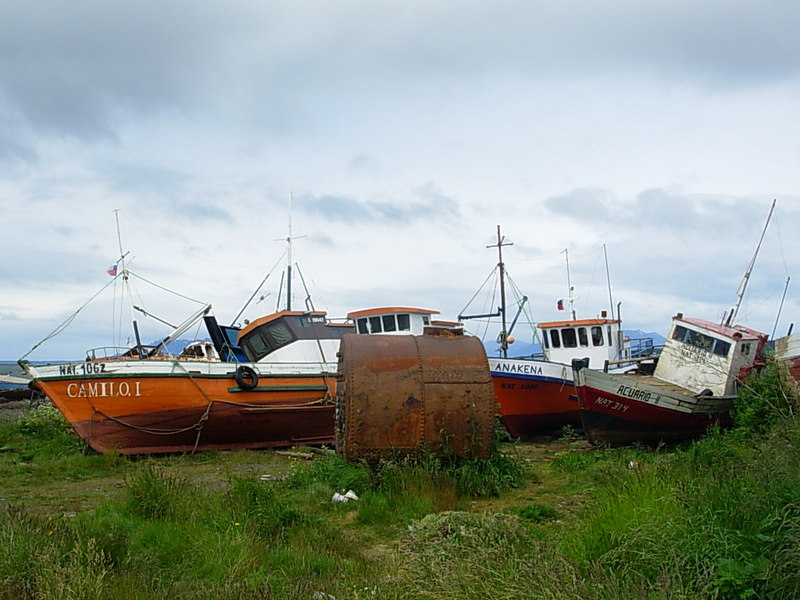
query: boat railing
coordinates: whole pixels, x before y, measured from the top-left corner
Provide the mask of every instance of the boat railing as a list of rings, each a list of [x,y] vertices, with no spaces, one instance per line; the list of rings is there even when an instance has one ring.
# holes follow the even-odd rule
[[[646,370],[645,364],[654,366],[658,360],[661,348],[657,346],[658,352],[651,355],[625,358],[618,360],[605,360],[603,369],[606,374],[611,366],[629,366],[641,371]]]
[[[133,348],[114,346],[103,346],[94,348],[87,350],[87,361],[133,360],[137,360],[149,356],[156,347],[154,346],[141,346]]]
[[[625,350],[626,356],[632,358],[649,357],[659,353],[661,349],[655,346],[652,338],[638,338],[629,340]]]

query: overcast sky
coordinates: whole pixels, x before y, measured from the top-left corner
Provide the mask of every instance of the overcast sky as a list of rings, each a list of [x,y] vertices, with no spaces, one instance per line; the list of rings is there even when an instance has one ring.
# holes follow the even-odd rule
[[[132,270],[151,282],[212,305],[221,321],[231,322],[267,273],[263,300],[244,313],[249,319],[275,309],[288,229],[290,198],[296,260],[317,307],[338,318],[353,310],[388,304],[434,308],[451,320],[463,310],[498,261],[492,245],[498,224],[510,243],[503,253],[512,280],[529,299],[530,316],[539,321],[557,319],[556,300],[567,297],[567,255],[578,317],[593,317],[610,305],[602,245],[606,246],[614,304],[621,302],[626,327],[665,334],[675,312],[718,321],[731,308],[774,199],[778,200],[738,321],[778,336],[800,317],[799,280],[792,280],[778,320],[787,277],[800,278],[800,5],[795,1],[531,0],[404,2],[341,0],[337,2],[33,0],[2,3],[0,14],[0,359],[20,358],[111,280],[105,270],[125,251]],[[35,351],[31,359],[81,358],[88,347],[111,344],[112,323],[132,317],[113,308],[113,283],[65,331]],[[195,304],[136,280],[137,304],[173,324],[194,311]],[[529,330],[517,330],[517,339],[530,341]],[[147,338],[151,321],[138,315]]]

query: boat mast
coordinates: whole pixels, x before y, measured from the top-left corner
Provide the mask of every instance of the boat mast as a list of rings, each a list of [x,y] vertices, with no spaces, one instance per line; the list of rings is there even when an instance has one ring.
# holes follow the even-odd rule
[[[611,283],[609,267],[607,252],[606,244],[604,242],[603,249],[604,257],[608,291],[611,314],[612,319],[616,319],[614,308]]]
[[[305,235],[293,237],[292,234],[292,210],[293,194],[290,194],[290,199],[288,223],[288,236],[284,238],[287,243],[287,259],[286,282],[286,310],[291,311],[292,287],[292,243],[294,239],[298,239],[306,236]],[[280,302],[280,294],[279,292],[278,303],[278,310],[280,310],[279,304]],[[275,241],[281,241],[280,238]]]
[[[292,197],[290,194],[290,206],[288,224],[288,236],[286,239],[288,247],[287,254],[288,252],[287,267],[287,287],[286,310],[291,311],[291,296],[292,268],[292,231],[291,208],[291,201]]]
[[[782,311],[786,295],[790,281],[790,277],[787,276],[783,293],[780,303],[778,311],[772,333],[770,337],[774,339],[775,334]]]
[[[501,306],[500,308],[502,327],[498,340],[501,346],[501,350],[503,358],[507,358],[508,341],[506,300],[505,295],[505,270],[502,255],[502,247],[513,245],[513,242],[504,243],[504,236],[501,236],[500,224],[497,227],[497,243],[493,245],[486,245],[487,248],[497,247],[498,251],[498,263],[500,287],[500,294]]]
[[[609,267],[606,244],[603,244],[603,249],[606,273],[611,315],[612,320],[616,320],[616,334],[617,342],[616,359],[618,360],[622,358],[626,351],[625,349],[624,334],[622,327],[622,319],[621,319],[619,306],[617,306],[616,315],[614,307]]]
[[[125,266],[125,257],[128,252],[124,252],[121,240],[121,232],[119,218],[119,209],[114,209],[118,242],[120,257],[118,262],[120,266],[123,278],[123,288],[127,293],[129,284],[129,274]],[[146,353],[142,347],[141,338],[135,313],[135,308],[131,302],[132,325],[134,333],[136,345],[136,352],[142,359]]]
[[[759,251],[776,204],[776,200],[774,198],[768,216],[760,238],[754,253],[737,291],[737,301],[735,306],[732,310],[725,323],[728,327],[732,326],[737,315],[742,301]]]
[[[576,320],[576,314],[574,308],[574,300],[573,295],[574,289],[571,283],[570,274],[568,254],[568,249],[565,248],[564,252],[566,259],[566,270],[569,294],[568,298],[569,306],[569,310],[572,320]]]

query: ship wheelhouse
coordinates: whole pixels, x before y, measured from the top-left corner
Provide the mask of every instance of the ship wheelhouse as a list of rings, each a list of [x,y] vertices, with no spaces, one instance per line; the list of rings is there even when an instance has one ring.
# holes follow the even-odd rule
[[[353,331],[351,325],[329,323],[325,312],[317,311],[312,312],[284,311],[255,320],[243,328],[239,334],[238,343],[250,363],[266,360],[315,361],[334,361],[342,335]]]
[[[673,324],[653,375],[662,380],[678,384],[697,394],[709,392],[716,396],[731,396],[737,393],[739,379],[754,365],[761,354],[767,338],[765,334],[737,325],[731,327],[698,319],[683,318],[680,314],[673,318]]]
[[[539,323],[545,356],[548,360],[569,364],[573,358],[579,356],[589,358],[591,368],[602,369],[606,361],[612,361],[629,358],[630,350],[623,337],[620,320],[608,319],[604,313],[601,318],[545,322]]]
[[[361,310],[348,313],[347,318],[355,324],[356,333],[363,335],[378,334],[401,335],[422,335],[426,327],[434,327],[452,329],[457,329],[462,327],[461,323],[437,320],[433,319],[433,315],[439,315],[438,311],[418,308],[402,307],[386,307]]]

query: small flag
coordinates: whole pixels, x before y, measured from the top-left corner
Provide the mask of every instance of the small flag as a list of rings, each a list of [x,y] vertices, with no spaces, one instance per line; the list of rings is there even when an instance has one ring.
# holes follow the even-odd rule
[[[557,309],[560,311],[564,310],[564,303],[563,299],[559,299],[557,302]]]
[[[113,265],[107,269],[107,273],[108,275],[113,277],[117,275],[117,265],[115,264]]]

